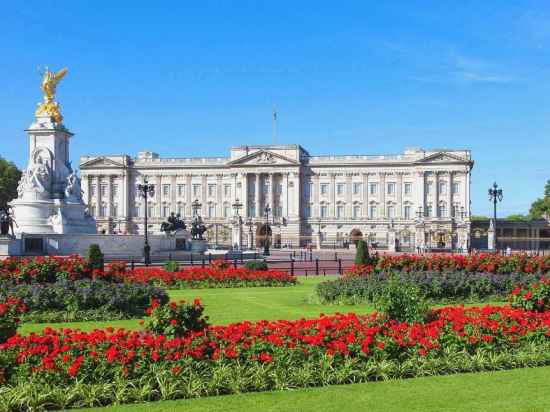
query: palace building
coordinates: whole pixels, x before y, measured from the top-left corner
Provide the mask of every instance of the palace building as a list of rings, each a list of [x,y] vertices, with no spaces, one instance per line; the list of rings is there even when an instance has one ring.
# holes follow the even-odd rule
[[[149,229],[155,232],[172,212],[179,214],[188,222],[196,211],[209,227],[208,236],[211,243],[223,244],[228,242],[236,205],[243,205],[239,213],[245,226],[243,231],[250,246],[256,246],[268,235],[274,247],[317,245],[324,247],[340,246],[361,237],[383,249],[416,250],[420,248],[455,249],[468,247],[470,228],[470,179],[473,162],[469,150],[433,150],[409,149],[398,155],[311,155],[301,145],[256,145],[232,147],[228,157],[162,158],[158,154],[146,151],[135,157],[124,155],[83,156],[80,163],[84,196],[91,215],[96,219],[99,231],[106,233],[143,233],[146,207],[149,218]],[[146,205],[135,188],[145,180],[155,185],[155,192]]]

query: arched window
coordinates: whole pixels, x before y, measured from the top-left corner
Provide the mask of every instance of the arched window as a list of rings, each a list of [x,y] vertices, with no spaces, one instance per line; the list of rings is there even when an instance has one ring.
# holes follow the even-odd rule
[[[369,207],[369,217],[372,219],[376,219],[378,216],[378,211],[377,206],[375,203],[371,203]]]
[[[447,213],[447,211],[445,203],[441,202],[439,205],[439,209],[438,211],[439,217],[446,217]]]

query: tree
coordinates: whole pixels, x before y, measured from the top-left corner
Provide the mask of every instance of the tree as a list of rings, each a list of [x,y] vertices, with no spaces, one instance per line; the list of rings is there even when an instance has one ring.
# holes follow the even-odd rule
[[[530,220],[532,220],[531,219],[530,215],[517,214],[513,214],[506,217],[506,220],[511,221],[522,222],[526,222]]]
[[[471,221],[482,221],[489,220],[489,217],[480,215],[472,215],[470,218]]]
[[[362,265],[367,265],[371,263],[371,260],[369,255],[368,244],[364,240],[360,239],[357,242],[356,246],[356,250],[355,263],[357,266]]]
[[[16,167],[14,163],[8,161],[0,156],[0,208],[4,208],[8,202],[16,198],[17,198],[17,188],[19,181],[21,178],[21,171]]]
[[[550,218],[550,180],[548,180],[545,186],[544,193],[544,197],[538,199],[532,203],[530,210],[530,214],[533,219]]]

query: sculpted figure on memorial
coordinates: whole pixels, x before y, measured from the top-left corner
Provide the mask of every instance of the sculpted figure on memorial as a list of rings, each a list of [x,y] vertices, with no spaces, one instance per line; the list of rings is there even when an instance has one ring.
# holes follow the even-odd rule
[[[66,184],[65,193],[65,198],[69,201],[79,203],[82,201],[82,196],[81,181],[76,172],[71,170],[70,174],[68,175]]]

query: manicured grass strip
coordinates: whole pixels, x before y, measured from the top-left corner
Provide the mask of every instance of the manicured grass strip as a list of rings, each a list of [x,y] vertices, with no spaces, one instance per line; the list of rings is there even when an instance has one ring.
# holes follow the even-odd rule
[[[176,401],[169,401],[79,410],[91,412],[151,412],[248,411],[266,411],[270,412],[283,411],[365,411],[371,412],[404,411],[484,411],[544,411],[550,409],[550,367],[543,367],[494,372],[445,376],[338,386],[290,391],[245,394],[204,398]]]
[[[205,309],[205,314],[210,317],[210,323],[220,325],[247,320],[268,320],[309,318],[318,317],[320,313],[331,314],[338,312],[344,313],[353,312],[361,314],[372,312],[373,307],[369,305],[327,305],[308,303],[314,295],[314,288],[317,283],[330,279],[335,279],[337,276],[320,276],[318,277],[300,277],[300,285],[285,287],[266,287],[246,288],[169,290],[170,299],[178,301],[183,300],[191,301],[196,297],[200,297]],[[103,328],[110,326],[117,328],[138,329],[140,325],[137,319],[129,320],[57,323],[41,324],[23,324],[19,329],[20,333],[40,332],[47,326],[55,328],[77,328],[88,331],[97,328]]]

